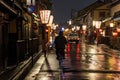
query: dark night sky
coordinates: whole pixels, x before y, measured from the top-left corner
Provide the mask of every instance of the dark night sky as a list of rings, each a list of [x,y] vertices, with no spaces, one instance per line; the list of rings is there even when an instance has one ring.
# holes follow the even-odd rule
[[[52,10],[53,8],[52,12],[53,10],[54,22],[57,23],[61,23],[65,22],[69,20],[71,16],[71,9],[74,9],[78,11],[93,3],[97,0],[51,0],[51,1],[53,4]]]

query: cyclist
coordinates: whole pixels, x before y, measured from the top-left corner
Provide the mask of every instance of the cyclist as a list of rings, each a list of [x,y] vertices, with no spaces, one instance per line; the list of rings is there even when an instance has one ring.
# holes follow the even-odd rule
[[[64,53],[65,46],[67,43],[67,41],[63,34],[63,31],[60,31],[58,36],[55,37],[55,42],[54,40],[56,52],[57,58],[58,60],[60,56],[59,56],[59,52],[61,49],[63,53],[60,54],[61,55],[62,54],[64,60],[65,58],[65,51]]]

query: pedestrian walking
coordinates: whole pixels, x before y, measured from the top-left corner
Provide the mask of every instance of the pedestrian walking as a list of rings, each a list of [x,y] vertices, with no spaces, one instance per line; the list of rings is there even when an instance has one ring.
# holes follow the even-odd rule
[[[61,49],[63,53],[64,54],[60,53],[62,54],[64,59],[65,59],[65,53],[64,48],[65,50],[65,46],[67,43],[67,41],[63,34],[63,31],[60,31],[58,36],[55,37],[55,42],[54,40],[55,46],[56,51],[57,59],[59,59],[59,54],[58,54]]]

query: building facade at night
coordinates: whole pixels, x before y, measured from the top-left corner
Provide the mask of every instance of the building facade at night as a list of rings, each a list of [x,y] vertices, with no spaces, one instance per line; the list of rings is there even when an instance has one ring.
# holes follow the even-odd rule
[[[36,61],[38,58],[40,54],[39,52],[38,54],[39,49],[41,49],[42,38],[41,33],[41,24],[39,18],[39,10],[44,9],[50,9],[51,11],[52,6],[51,2],[48,0],[30,0],[35,2],[34,6],[30,1],[31,4],[27,4],[27,0],[1,0],[0,3],[0,75],[2,75],[8,71],[12,69],[17,67],[17,65],[22,64],[22,62],[26,61],[27,60],[32,59],[32,63]]]
[[[115,25],[114,29],[116,29],[116,27],[119,27],[119,15],[118,17],[119,13],[119,8],[118,8],[120,3],[119,2],[118,0],[108,0],[100,1],[102,0],[97,0],[97,1],[90,5],[79,11],[78,12],[78,17],[77,17],[72,20],[73,21],[73,25],[74,24],[80,25],[81,28],[83,24],[87,25],[87,31],[90,32],[95,30],[95,27],[93,25],[93,21],[100,21],[102,22],[101,27],[103,34],[102,39],[102,43],[105,44],[109,45],[110,46],[112,45],[119,49],[118,45],[116,45],[120,42],[119,41],[115,41],[117,42],[116,44],[112,38],[112,32],[110,27],[110,23],[113,22],[114,22],[114,27]]]

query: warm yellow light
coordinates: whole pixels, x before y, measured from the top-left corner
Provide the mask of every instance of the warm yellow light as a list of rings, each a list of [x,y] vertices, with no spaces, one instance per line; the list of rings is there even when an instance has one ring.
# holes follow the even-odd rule
[[[76,29],[79,30],[80,30],[80,26],[77,26]]]
[[[99,28],[99,32],[102,32],[104,30],[100,29]]]
[[[93,26],[95,26],[96,22],[97,21],[93,21]]]
[[[101,21],[93,21],[93,26],[94,26],[98,29],[99,29],[101,25]]]
[[[112,32],[112,34],[114,37],[118,35],[118,33],[116,32]]]
[[[51,11],[49,10],[42,10],[38,11],[40,12],[40,19],[42,24],[47,24],[48,23]]]
[[[48,26],[51,26],[53,22],[54,17],[52,16],[54,15],[51,15],[49,21]]]
[[[72,24],[72,20],[70,19],[68,22],[69,26],[70,25]]]
[[[95,23],[96,26],[94,26],[98,29],[99,29],[101,25],[101,21],[96,21],[96,25]]]
[[[120,32],[120,28],[117,28],[117,32]]]
[[[114,23],[111,22],[110,25],[110,27],[114,27]]]
[[[69,31],[68,27],[66,30],[65,28],[65,32]]]
[[[48,32],[48,29],[46,29],[46,32]]]
[[[85,25],[83,25],[82,28],[84,30],[86,30],[87,26]]]

